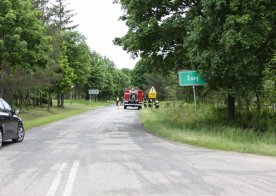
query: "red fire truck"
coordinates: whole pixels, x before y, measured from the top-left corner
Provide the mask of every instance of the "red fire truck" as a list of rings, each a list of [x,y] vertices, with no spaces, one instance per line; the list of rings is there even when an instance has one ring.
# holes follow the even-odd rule
[[[137,88],[129,88],[124,90],[124,109],[126,109],[128,107],[138,107],[138,111],[140,109],[142,109],[143,95],[143,91]]]

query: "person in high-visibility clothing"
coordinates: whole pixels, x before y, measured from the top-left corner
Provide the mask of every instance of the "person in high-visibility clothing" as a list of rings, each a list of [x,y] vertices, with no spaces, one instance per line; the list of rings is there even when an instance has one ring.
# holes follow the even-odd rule
[[[119,106],[119,97],[117,97],[116,100],[116,106]]]

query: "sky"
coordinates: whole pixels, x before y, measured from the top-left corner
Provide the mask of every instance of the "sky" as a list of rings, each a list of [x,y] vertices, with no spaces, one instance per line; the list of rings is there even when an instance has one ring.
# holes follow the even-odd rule
[[[119,46],[113,45],[113,39],[116,37],[120,37],[124,36],[127,32],[128,28],[123,21],[119,21],[119,17],[123,14],[120,4],[113,4],[112,1],[114,0],[66,0],[69,4],[67,9],[73,9],[72,13],[77,14],[73,18],[75,24],[79,24],[77,30],[86,37],[86,41],[91,50],[95,50],[97,52],[102,56],[105,56],[115,63],[116,67],[120,69],[123,68],[127,68],[132,69],[138,60],[137,57],[134,61],[130,56],[130,54],[125,51]]]

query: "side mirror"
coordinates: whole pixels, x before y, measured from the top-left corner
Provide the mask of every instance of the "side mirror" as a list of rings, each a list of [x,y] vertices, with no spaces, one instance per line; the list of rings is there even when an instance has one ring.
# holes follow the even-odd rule
[[[13,108],[12,113],[12,115],[16,115],[19,114],[20,111],[18,109],[14,110]]]
[[[18,109],[16,109],[15,112],[16,115],[20,113],[20,110]]]

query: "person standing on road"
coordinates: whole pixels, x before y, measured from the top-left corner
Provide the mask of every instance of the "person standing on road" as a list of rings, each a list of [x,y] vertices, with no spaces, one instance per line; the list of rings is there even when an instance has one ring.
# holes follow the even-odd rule
[[[117,97],[116,100],[116,106],[119,106],[119,97]]]
[[[120,101],[120,105],[123,106],[123,96]]]

